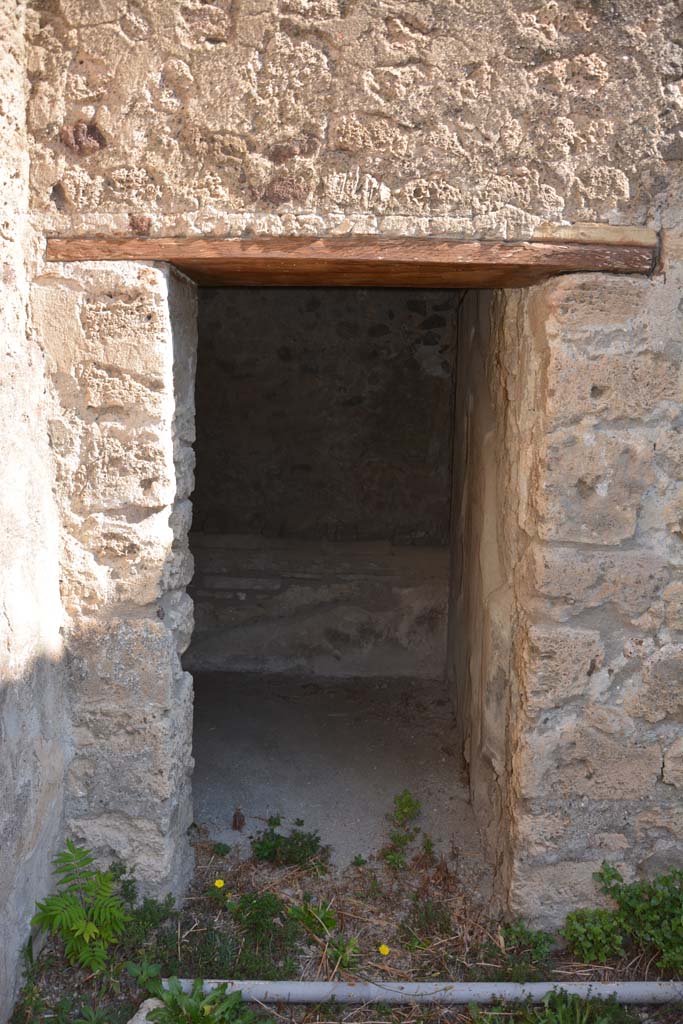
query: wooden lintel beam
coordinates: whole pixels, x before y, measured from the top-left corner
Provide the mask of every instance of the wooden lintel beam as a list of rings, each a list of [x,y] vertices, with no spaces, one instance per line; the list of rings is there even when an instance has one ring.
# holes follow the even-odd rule
[[[47,261],[137,260],[169,262],[201,285],[308,285],[463,288],[522,287],[558,274],[593,272],[648,274],[654,269],[655,249],[653,245],[609,244],[594,242],[532,242],[460,241],[435,238],[383,238],[373,236],[315,237],[279,237],[244,239],[186,238],[51,238],[47,240]]]

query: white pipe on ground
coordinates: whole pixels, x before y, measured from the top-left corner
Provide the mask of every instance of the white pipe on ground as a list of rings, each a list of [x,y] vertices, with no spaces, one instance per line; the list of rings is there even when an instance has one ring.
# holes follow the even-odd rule
[[[499,1002],[523,1002],[540,1003],[551,993],[561,991],[584,998],[615,999],[618,1003],[650,1005],[683,1002],[683,982],[549,982],[520,984],[516,983],[408,982],[384,983],[360,981],[356,983],[332,982],[229,980],[223,981],[214,979],[204,981],[204,992],[225,983],[228,992],[241,991],[244,1000],[265,1003],[320,1004],[330,1002],[349,1004],[383,1003],[394,1004],[435,1003],[447,1005],[487,1004]],[[191,979],[180,979],[184,991],[189,991],[194,983]]]

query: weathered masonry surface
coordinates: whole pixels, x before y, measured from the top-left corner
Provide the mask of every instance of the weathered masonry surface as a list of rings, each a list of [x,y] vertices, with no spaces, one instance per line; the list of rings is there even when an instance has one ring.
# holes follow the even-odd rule
[[[464,749],[471,769],[473,795],[498,863],[499,896],[530,919],[547,922],[589,892],[591,874],[606,855],[629,873],[680,857],[680,597],[680,436],[677,431],[681,366],[678,297],[680,271],[673,266],[663,278],[572,276],[513,293],[473,292],[461,308],[459,411],[469,451],[454,497],[462,523],[456,548],[457,610],[453,657]],[[124,854],[155,887],[182,881],[183,835],[189,812],[189,679],[179,670],[178,653],[188,642],[191,612],[184,590],[191,572],[186,556],[191,468],[194,287],[168,270],[133,263],[56,266],[35,285],[34,316],[43,341],[55,405],[49,428],[57,469],[57,498],[62,518],[62,588],[73,667],[70,685],[75,749],[67,780],[68,827],[91,844]]]
[[[133,863],[146,890],[182,892],[189,870],[191,680],[179,661],[192,630],[188,536],[191,516],[196,291],[192,268],[146,248],[110,261],[106,246],[170,239],[178,246],[222,240],[248,248],[260,240],[291,246],[354,240],[537,245],[618,245],[648,253],[657,232],[657,268],[555,267],[550,278],[434,279],[440,287],[486,287],[467,294],[457,316],[457,381],[453,425],[463,453],[454,472],[449,665],[474,803],[495,869],[496,898],[503,908],[545,924],[593,898],[591,873],[606,858],[632,877],[683,862],[683,447],[681,418],[683,343],[683,62],[676,1],[482,0],[466,9],[434,1],[269,0],[107,3],[103,0],[19,1],[0,10],[0,273],[2,277],[0,431],[0,1020],[11,1008],[34,901],[50,889],[50,859],[67,834]],[[46,238],[69,246],[96,239],[102,250],[46,260]]]

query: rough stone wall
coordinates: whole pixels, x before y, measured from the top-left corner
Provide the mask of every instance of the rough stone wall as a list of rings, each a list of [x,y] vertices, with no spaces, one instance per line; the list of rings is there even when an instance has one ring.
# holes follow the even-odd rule
[[[458,292],[434,290],[277,288],[201,289],[197,386],[197,461],[193,527],[202,532],[337,541],[389,540],[395,544],[448,545],[453,343],[453,316]]]
[[[68,831],[96,850],[106,862],[114,853],[134,867],[146,892],[182,891],[191,865],[186,830],[191,820],[190,794],[192,678],[181,669],[179,656],[188,644],[192,626],[192,606],[185,589],[193,571],[186,538],[192,513],[188,497],[193,487],[194,375],[196,356],[196,291],[192,284],[167,268],[138,264],[105,265],[93,263],[52,268],[33,283],[33,317],[45,351],[53,401],[48,429],[56,464],[56,489],[61,525],[61,575],[71,673],[69,710],[75,751],[66,782],[66,823]]]
[[[267,233],[381,232],[386,234],[439,233],[479,237],[528,237],[541,222],[602,221],[631,224],[649,221],[671,174],[678,172],[683,154],[682,50],[678,0],[487,0],[465,5],[441,0],[188,0],[180,4],[161,0],[36,0],[31,23],[32,208],[58,232]]]
[[[616,862],[628,876],[653,873],[683,862],[681,783],[683,688],[681,501],[681,404],[683,397],[683,316],[679,305],[683,272],[680,249],[671,237],[665,273],[650,281],[599,276],[561,279],[530,291],[524,310],[525,328],[539,359],[533,426],[530,422],[521,524],[530,541],[519,568],[518,625],[512,679],[522,718],[511,761],[511,808],[515,824],[514,872],[511,880],[513,905],[524,915],[553,918],[562,904],[584,900],[592,874],[603,858]]]
[[[681,426],[683,323],[680,307],[681,247],[671,235],[665,273],[653,279],[569,276],[523,292],[469,298],[459,334],[472,392],[464,384],[458,420],[471,466],[456,487],[456,513],[463,528],[456,608],[462,629],[450,643],[469,638],[454,663],[475,804],[497,866],[497,890],[513,911],[540,924],[556,923],[567,909],[595,899],[592,874],[606,858],[631,878],[683,863],[681,728],[683,653],[681,519]],[[472,324],[490,322],[489,345],[468,347]]]
[[[489,451],[479,459],[492,484],[511,495],[497,550],[481,580],[511,575],[512,623],[506,742],[493,744],[476,777],[499,790],[492,805],[509,847],[498,850],[500,890],[516,909],[540,921],[559,917],[565,906],[592,898],[590,872],[604,854],[635,872],[680,858],[680,595],[680,439],[675,386],[681,339],[677,289],[680,283],[683,137],[682,61],[677,0],[483,0],[475,5],[331,0],[186,1],[40,0],[30,12],[31,209],[40,233],[243,234],[366,232],[526,238],[544,222],[596,221],[664,226],[665,275],[651,282],[594,278],[562,280],[494,305],[492,356],[485,369],[500,448],[494,475]],[[169,278],[152,267],[51,271],[37,286],[48,311],[43,329],[52,336],[76,314],[73,356],[53,372],[59,398],[51,438],[58,453],[69,630],[84,672],[73,688],[79,755],[69,781],[69,817],[85,838],[111,846],[129,831],[144,837],[143,863],[156,857],[171,872],[173,829],[179,835],[189,757],[187,691],[169,637],[182,616],[185,570],[160,585],[174,527],[181,562],[188,504],[171,493],[170,403],[157,415],[146,366],[130,371],[130,360],[151,358],[137,309],[156,338],[154,290]],[[33,670],[34,655],[51,646],[58,616],[50,558],[49,516],[38,354],[24,336],[24,257],[32,242],[16,230],[25,209],[20,26],[15,10],[2,14],[8,141],[3,150],[8,215],[0,237],[10,298],[2,312],[13,362],[6,375],[8,469],[21,465],[29,508],[2,564],[16,567],[8,593],[26,592],[34,608],[48,607],[16,643],[8,722],[20,722],[20,739],[7,747],[37,795],[9,847],[10,921],[26,921],[34,895],[46,884],[48,848],[58,833],[60,759],[51,739],[61,706],[57,669]],[[81,347],[98,337],[98,322],[113,324],[114,354],[102,333],[100,354],[77,376]],[[132,720],[134,687],[150,686],[146,718]],[[22,865],[30,894],[15,884],[14,849],[37,852]],[[119,673],[118,658],[134,651],[150,672]],[[99,429],[90,402],[106,417],[125,417],[125,430]],[[112,786],[110,816],[95,815],[99,786]],[[100,749],[122,780],[96,776]],[[4,970],[12,971],[18,934],[12,923]],[[468,697],[478,737],[492,736],[475,718],[487,709]],[[154,802],[141,790],[159,767]],[[142,830],[141,818],[162,808],[157,824]],[[170,395],[168,361],[161,378],[159,395]],[[90,669],[107,681],[88,694]],[[481,409],[481,438],[491,437],[487,411]],[[17,430],[15,413],[24,406],[32,410]],[[100,306],[88,321],[90,290]],[[98,722],[93,709],[111,695]],[[183,726],[169,710],[177,698]],[[119,287],[134,302],[115,302]]]
[[[61,842],[63,781],[69,750],[63,711],[65,679],[61,645],[56,513],[51,495],[51,469],[46,430],[46,406],[41,352],[30,326],[28,265],[34,242],[27,220],[28,194],[28,159],[25,126],[26,81],[22,5],[0,5],[0,276],[2,295],[0,308],[0,1021],[11,1011],[21,964],[20,954],[28,938],[35,900],[46,895],[50,882],[50,860]]]

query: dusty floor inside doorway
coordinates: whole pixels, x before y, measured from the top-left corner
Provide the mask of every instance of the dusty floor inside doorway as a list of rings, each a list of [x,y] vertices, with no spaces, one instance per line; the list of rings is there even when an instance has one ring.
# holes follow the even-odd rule
[[[307,827],[318,830],[324,843],[331,843],[333,863],[344,869],[358,854],[368,860],[386,841],[386,814],[396,793],[408,788],[423,804],[421,827],[433,840],[437,853],[458,864],[460,872],[485,896],[487,881],[481,842],[468,796],[467,784],[453,742],[453,717],[449,697],[444,683],[393,679],[336,679],[209,673],[194,678],[197,697],[194,733],[195,769],[193,783],[195,821],[207,827],[212,837],[248,851],[250,837],[270,816],[281,815],[286,822],[304,818]],[[242,833],[231,828],[236,807],[245,817]]]

